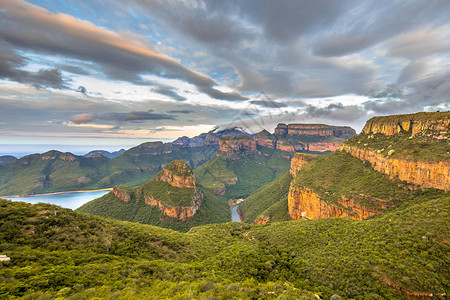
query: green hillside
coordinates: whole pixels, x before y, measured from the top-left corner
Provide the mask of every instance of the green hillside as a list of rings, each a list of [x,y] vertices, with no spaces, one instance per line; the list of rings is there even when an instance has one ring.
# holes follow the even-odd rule
[[[305,165],[297,175],[292,184],[293,187],[312,189],[319,196],[322,201],[336,205],[343,198],[351,198],[357,203],[366,207],[371,208],[380,209],[379,204],[382,203],[388,206],[396,206],[407,201],[411,201],[419,192],[414,190],[413,186],[404,182],[398,182],[390,180],[386,175],[373,169],[371,165],[356,158],[345,152],[337,151],[320,158]]]
[[[255,153],[240,155],[238,159],[219,156],[213,158],[205,164],[194,170],[195,176],[206,187],[210,188],[218,194],[223,195],[227,200],[230,198],[244,198],[260,187],[270,182],[288,170],[290,162],[290,157],[286,152],[269,149],[265,150],[269,152],[266,156]]]
[[[182,161],[174,161],[166,166],[156,177],[142,185],[133,188],[119,187],[114,188],[130,198],[126,201],[115,196],[113,191],[99,198],[89,202],[77,209],[79,211],[114,219],[154,225],[181,231],[188,231],[191,227],[211,223],[222,223],[230,221],[230,211],[226,200],[213,194],[211,189],[202,185],[201,180],[197,181],[196,188],[192,187],[178,187],[158,179],[167,171],[182,178],[190,178],[193,174],[192,170]],[[175,217],[171,217],[164,213],[159,207],[150,205],[146,203],[146,198],[150,197],[165,205],[170,206],[169,210],[179,207],[191,207],[196,195],[202,196],[203,202],[197,212],[191,217],[184,220],[180,220]]]
[[[238,211],[241,216],[242,221],[250,223],[262,215],[269,216],[269,214],[263,214],[265,211],[281,201],[287,197],[292,177],[288,171],[278,178],[256,190],[239,205]],[[284,205],[277,205],[270,210],[272,216],[276,212],[282,213]],[[282,221],[289,220],[289,214],[286,219],[282,219],[278,218],[277,221]],[[285,210],[287,213],[287,201],[285,201]]]
[[[195,168],[205,162],[215,155],[218,147],[214,145],[195,147],[189,147],[171,144],[164,144],[160,142],[149,142],[130,149],[118,157],[110,159],[103,157],[90,158],[56,151],[50,151],[46,153],[30,155],[9,163],[0,164],[0,195],[25,195],[51,192],[106,188],[112,187],[116,185],[135,186],[146,182],[155,176],[165,164],[177,159],[182,159]]]
[[[152,226],[104,219],[45,204],[33,205],[0,200],[0,253],[11,257],[11,262],[0,262],[0,294],[2,298],[47,299],[58,297],[68,299],[113,298],[122,299],[317,299],[315,295],[325,299],[378,299],[404,299],[407,293],[426,294],[433,293],[435,299],[444,299],[450,288],[449,262],[450,198],[449,193],[439,198],[421,196],[404,206],[381,216],[362,221],[335,218],[256,225],[232,223],[196,227],[184,234]]]

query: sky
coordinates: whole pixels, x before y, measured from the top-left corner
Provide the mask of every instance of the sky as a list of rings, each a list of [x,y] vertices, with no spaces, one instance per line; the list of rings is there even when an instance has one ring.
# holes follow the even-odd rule
[[[38,151],[57,146],[80,151],[96,149],[111,150],[130,147],[146,141],[156,140],[169,141],[184,135],[192,137],[217,127],[239,126],[253,132],[265,129],[272,130],[277,123],[317,123],[352,126],[359,132],[369,118],[374,116],[450,109],[450,0],[415,0],[395,1],[343,0],[339,1],[267,0],[92,0],[88,1],[70,0],[0,0],[0,153]]]

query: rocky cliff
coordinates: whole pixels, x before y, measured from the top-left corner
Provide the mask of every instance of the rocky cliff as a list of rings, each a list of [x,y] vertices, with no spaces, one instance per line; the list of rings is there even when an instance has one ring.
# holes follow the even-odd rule
[[[436,112],[434,113],[421,113],[402,115],[396,115],[380,117],[375,117],[369,120],[364,127],[362,133],[367,134],[373,134],[380,133],[386,135],[392,135],[403,132],[411,132],[412,136],[425,131],[430,130],[438,132],[447,132],[450,126],[450,112]]]
[[[115,186],[112,191],[112,194],[119,199],[126,203],[127,203],[131,200],[131,196],[129,192],[124,188],[123,187]]]
[[[222,139],[219,141],[220,151],[223,152],[235,152],[248,150],[251,151],[256,151],[256,143],[254,140],[250,139]]]
[[[290,169],[290,173],[293,178],[295,178],[297,173],[303,166],[307,164],[307,162],[304,156],[299,153],[297,153],[292,157],[291,162]]]
[[[355,130],[350,127],[346,126],[333,126],[321,124],[289,124],[279,123],[275,129],[275,134],[282,135],[282,136],[289,135],[305,135],[328,136],[332,136],[345,139],[355,135],[356,134]]]
[[[172,206],[165,203],[155,198],[151,195],[145,195],[144,198],[146,204],[153,206],[157,206],[163,214],[170,217],[178,219],[183,221],[187,219],[192,217],[199,209],[203,202],[203,195],[200,191],[195,188],[194,195],[192,199],[192,206]]]
[[[369,149],[362,149],[357,147],[346,145],[342,145],[341,150],[349,153],[353,156],[370,163],[375,170],[382,172],[388,175],[390,178],[395,179],[403,180],[423,188],[434,188],[449,191],[450,189],[450,163],[442,161],[438,162],[429,162],[411,161],[400,159],[386,157]]]
[[[145,202],[145,204],[158,207],[161,212],[165,215],[183,221],[193,216],[199,209],[203,202],[203,194],[197,186],[194,174],[188,165],[183,160],[178,160],[170,163],[160,172],[157,174],[156,178],[148,182],[141,186],[131,189],[117,186],[113,188],[112,193],[115,197],[126,203],[131,201],[134,203]]]
[[[298,188],[291,186],[288,196],[288,208],[290,217],[294,220],[323,218],[334,217],[342,217],[361,220],[382,212],[382,210],[369,209],[356,203],[351,199],[343,198],[335,205],[329,204],[320,200],[320,198],[313,190]]]
[[[168,183],[173,187],[186,188],[193,188],[196,186],[195,179],[194,175],[189,166],[182,160],[177,160],[179,161],[174,161],[169,164],[156,176],[156,180],[160,181],[164,181]]]
[[[422,188],[433,188],[450,191],[450,112],[435,112],[433,113],[422,113],[371,118],[366,124],[361,134],[349,140],[341,146],[341,150],[346,152],[359,159],[370,163],[375,170],[385,173],[391,178],[406,181]]]

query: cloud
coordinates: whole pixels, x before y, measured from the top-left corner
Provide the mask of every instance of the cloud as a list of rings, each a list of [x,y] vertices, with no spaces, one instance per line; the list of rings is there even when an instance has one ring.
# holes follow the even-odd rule
[[[87,21],[83,21],[66,14],[55,13],[20,0],[12,2],[5,0],[0,0],[0,39],[26,50],[61,55],[97,63],[108,77],[115,79],[130,81],[137,84],[145,84],[140,75],[153,74],[164,77],[181,79],[196,86],[201,91],[216,99],[231,100],[241,100],[246,99],[236,92],[226,93],[220,91],[215,88],[216,82],[209,77],[189,69],[173,58],[157,52],[154,47],[140,40],[99,27]],[[47,73],[40,76],[48,77]]]
[[[170,110],[168,111],[167,112],[167,113],[182,114],[190,114],[194,112],[190,110]]]
[[[181,96],[169,87],[164,87],[166,88],[160,87],[158,88],[152,88],[151,90],[152,92],[167,96],[175,100],[179,101],[183,101],[187,100],[185,97]]]
[[[356,105],[345,106],[341,103],[334,103],[327,106],[328,107],[321,108],[310,105],[306,108],[305,113],[308,117],[313,118],[326,119],[330,119],[350,122],[359,119],[367,114],[365,110],[361,107]]]
[[[72,117],[70,121],[77,124],[89,123],[98,120],[105,121],[128,122],[142,121],[149,120],[175,120],[175,117],[167,114],[162,114],[154,113],[150,110],[151,111],[134,111],[126,113],[111,112],[109,113],[87,114],[79,114]]]
[[[23,70],[22,68],[26,63],[26,59],[10,48],[8,44],[0,41],[0,78],[33,85],[37,88],[46,87],[61,89],[66,87],[66,83],[60,71],[56,69],[41,69],[35,72]]]

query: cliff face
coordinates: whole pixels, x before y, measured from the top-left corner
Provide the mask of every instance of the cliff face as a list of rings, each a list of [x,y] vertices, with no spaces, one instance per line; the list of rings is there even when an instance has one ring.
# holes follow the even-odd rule
[[[321,124],[289,124],[279,123],[275,129],[275,134],[282,135],[306,135],[329,136],[341,137],[345,138],[353,136],[356,134],[355,130],[350,127],[344,126],[333,126]]]
[[[220,151],[223,152],[234,152],[248,150],[252,151],[256,151],[256,143],[254,140],[250,139],[222,139],[220,140],[219,141]]]
[[[190,169],[184,161],[174,161],[163,169],[156,177],[156,180],[168,182],[172,187],[187,188],[193,188],[196,186],[195,179],[194,175]]]
[[[354,147],[347,145],[342,145],[341,150],[349,153],[353,156],[370,163],[375,170],[380,171],[388,175],[390,178],[403,180],[423,188],[434,188],[449,191],[450,189],[450,163],[446,162],[430,163],[410,161],[385,157],[371,150]]]
[[[192,200],[192,205],[187,207],[185,206],[172,206],[165,203],[156,199],[151,195],[144,195],[145,203],[152,206],[157,206],[161,211],[161,212],[167,216],[178,219],[183,221],[189,218],[193,217],[203,203],[203,195],[200,191],[195,188],[194,196]]]
[[[431,130],[439,132],[443,131],[447,131],[450,126],[450,112],[437,112],[435,113],[421,113],[406,115],[398,115],[383,117],[374,117],[368,121],[362,131],[364,134],[379,133],[386,135],[393,135],[402,132],[402,131],[411,132],[412,136],[427,130]]]
[[[128,193],[124,190],[119,187],[115,186],[112,191],[112,192],[114,195],[116,197],[126,203],[128,203],[131,199],[131,197],[129,193]]]
[[[291,176],[294,178],[296,177],[297,173],[307,162],[304,156],[297,154],[293,156],[291,160],[290,171]]]
[[[193,216],[199,209],[203,202],[203,193],[197,188],[194,175],[191,169],[184,161],[179,160],[169,163],[156,177],[156,178],[139,187],[128,189],[123,187],[117,186],[113,188],[112,193],[115,197],[126,203],[132,200],[136,203],[143,201],[148,205],[157,206],[164,215],[181,220],[185,220]],[[159,183],[162,181],[168,184]]]
[[[295,188],[291,186],[288,196],[288,208],[290,217],[294,220],[323,218],[334,217],[342,217],[361,220],[382,212],[380,211],[369,209],[356,203],[351,199],[343,199],[336,205],[328,204],[320,200],[319,196],[310,189],[305,189]]]

